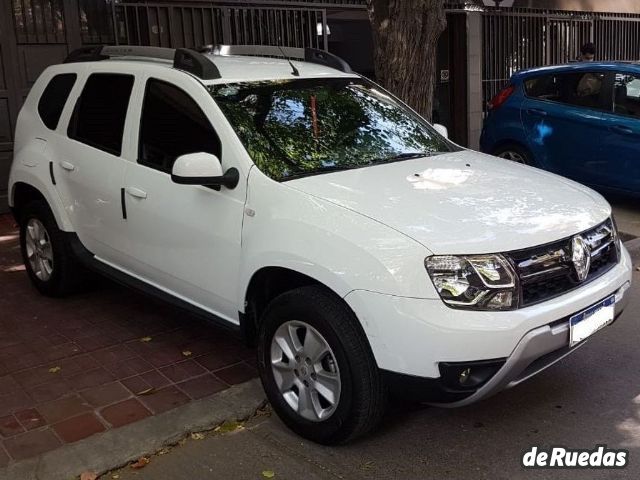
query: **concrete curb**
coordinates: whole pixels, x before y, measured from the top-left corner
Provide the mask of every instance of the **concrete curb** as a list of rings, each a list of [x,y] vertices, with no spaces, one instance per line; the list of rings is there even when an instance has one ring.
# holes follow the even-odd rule
[[[640,238],[636,238],[623,243],[629,252],[632,258],[634,265],[640,261]]]
[[[239,420],[249,417],[265,402],[261,383],[256,379],[230,388],[213,396],[195,401],[162,414],[90,437],[86,440],[64,446],[40,456],[11,464],[0,471],[0,480],[66,480],[77,478],[83,471],[90,470],[100,474],[123,465],[144,455],[153,453],[165,446],[175,444],[188,433],[209,429],[227,420]]]

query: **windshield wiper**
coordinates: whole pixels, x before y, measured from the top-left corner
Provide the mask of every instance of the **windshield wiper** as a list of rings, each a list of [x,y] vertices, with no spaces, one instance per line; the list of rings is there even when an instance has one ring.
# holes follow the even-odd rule
[[[376,159],[371,160],[369,164],[372,165],[386,163],[390,163],[404,160],[420,158],[427,157],[437,154],[441,152],[404,152],[398,154],[387,157]]]
[[[366,167],[367,165],[336,165],[332,166],[329,166],[318,169],[300,172],[298,172],[288,175],[281,180],[283,181],[291,180],[295,179],[327,173],[339,171],[349,170]]]

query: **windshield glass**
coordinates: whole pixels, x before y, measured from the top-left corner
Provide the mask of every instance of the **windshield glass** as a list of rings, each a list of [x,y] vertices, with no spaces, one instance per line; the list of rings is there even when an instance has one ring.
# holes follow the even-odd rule
[[[209,90],[238,135],[258,168],[273,179],[280,181],[339,170],[355,168],[453,151],[458,149],[441,136],[419,116],[369,82],[361,79],[299,79],[295,80],[250,82],[212,85]]]

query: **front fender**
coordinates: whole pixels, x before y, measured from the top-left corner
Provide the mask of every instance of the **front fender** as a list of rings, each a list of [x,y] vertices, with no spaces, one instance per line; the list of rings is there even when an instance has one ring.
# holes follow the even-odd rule
[[[341,297],[345,297],[350,291],[359,289],[387,294],[423,298],[438,298],[424,267],[424,258],[432,254],[423,245],[376,221],[347,209],[311,196],[269,179],[253,168],[250,178],[246,208],[253,213],[245,216],[242,236],[243,264],[241,269],[238,305],[244,305],[247,287],[254,273],[265,267],[282,267],[304,274],[325,285]]]

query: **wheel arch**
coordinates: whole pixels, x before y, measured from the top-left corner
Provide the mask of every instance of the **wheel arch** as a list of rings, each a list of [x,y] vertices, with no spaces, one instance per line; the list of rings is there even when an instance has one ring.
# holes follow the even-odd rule
[[[15,218],[19,223],[21,209],[27,204],[34,200],[40,200],[45,202],[51,210],[59,228],[63,231],[72,232],[73,228],[62,203],[57,193],[41,183],[36,177],[19,176],[15,175],[12,181],[9,192],[9,205]]]
[[[300,287],[314,285],[322,287],[342,301],[342,297],[335,290],[322,281],[292,268],[280,266],[263,266],[252,274],[244,293],[244,312],[240,312],[240,325],[242,334],[249,345],[255,345],[260,318],[268,304],[276,297],[286,292]]]

